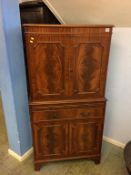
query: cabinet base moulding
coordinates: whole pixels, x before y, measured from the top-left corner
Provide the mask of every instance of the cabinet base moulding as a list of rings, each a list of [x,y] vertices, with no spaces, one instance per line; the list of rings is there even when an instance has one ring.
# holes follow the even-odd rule
[[[35,166],[34,167],[35,171],[40,171],[40,169],[44,163],[46,163],[60,161],[73,160],[86,159],[90,161],[94,161],[95,164],[99,164],[101,160],[101,155],[99,154],[97,155],[90,156],[92,155],[88,156],[82,156],[78,157],[80,156],[75,157],[71,157],[63,158],[56,159],[42,160],[35,161]]]

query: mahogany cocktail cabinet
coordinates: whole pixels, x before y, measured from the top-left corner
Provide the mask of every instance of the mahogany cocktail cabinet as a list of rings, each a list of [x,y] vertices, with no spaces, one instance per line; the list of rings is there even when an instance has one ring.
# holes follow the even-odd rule
[[[87,158],[96,162],[94,163],[100,163],[103,129],[104,123],[105,105],[106,101],[105,96],[105,86],[107,69],[112,29],[112,25],[90,25],[85,26],[71,25],[39,25],[27,24],[23,26],[24,30],[26,56],[27,78],[28,82],[29,102],[30,113],[32,129],[34,152],[34,158],[35,170],[40,170],[41,164],[52,161]]]

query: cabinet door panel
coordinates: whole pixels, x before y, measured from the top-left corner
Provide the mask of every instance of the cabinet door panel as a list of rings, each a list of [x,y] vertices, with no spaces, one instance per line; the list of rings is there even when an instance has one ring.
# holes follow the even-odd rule
[[[36,159],[40,159],[42,158],[47,159],[52,158],[56,158],[65,156],[67,153],[67,135],[68,131],[67,128],[68,128],[67,124],[65,124],[61,122],[40,122],[42,123],[33,124],[34,142],[35,143],[34,145],[35,155]]]
[[[94,154],[98,154],[100,152],[102,132],[102,122],[99,121],[95,119],[93,120],[78,120],[75,122],[74,120],[74,123],[70,124],[70,137],[71,142],[70,149],[70,154],[73,155],[77,154],[77,155],[81,156],[86,154],[89,155]]]
[[[78,48],[78,54],[76,58],[76,71],[75,69],[76,75],[76,81],[75,79],[76,86],[78,90],[79,94],[85,94],[91,92],[96,92],[99,90],[100,86],[100,82],[101,64],[102,52],[102,48],[100,45],[90,44],[80,44]]]
[[[28,65],[29,81],[30,97],[32,101],[40,101],[54,98],[62,98],[66,92],[65,91],[66,87],[65,77],[64,79],[65,71],[65,60],[66,62],[65,53],[65,46],[63,42],[62,44],[62,38],[58,37],[52,37],[41,35],[34,35],[34,37],[30,37],[32,36],[30,34],[27,38],[27,42],[31,42],[27,51],[29,56],[27,61]]]
[[[104,94],[105,83],[107,66],[108,59],[107,54],[108,56],[108,49],[109,51],[108,45],[109,39],[107,38],[106,37],[104,41],[98,41],[100,42],[95,41],[87,42],[84,41],[86,40],[81,38],[79,42],[77,38],[77,43],[73,44],[72,45],[72,53],[73,53],[70,59],[70,82],[71,86],[70,91],[70,95],[75,98],[90,98],[102,97]]]

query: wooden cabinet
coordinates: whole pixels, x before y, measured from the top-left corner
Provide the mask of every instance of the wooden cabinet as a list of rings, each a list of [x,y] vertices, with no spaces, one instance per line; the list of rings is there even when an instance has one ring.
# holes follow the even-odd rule
[[[29,88],[29,103],[33,137],[35,170],[39,170],[43,163],[52,161],[85,158],[91,159],[98,163],[100,162],[100,158],[105,108],[105,99],[104,95],[105,91],[105,84],[109,52],[112,29],[112,25],[102,26],[82,26],[50,25],[35,25],[24,25],[26,52],[26,60],[28,72]]]

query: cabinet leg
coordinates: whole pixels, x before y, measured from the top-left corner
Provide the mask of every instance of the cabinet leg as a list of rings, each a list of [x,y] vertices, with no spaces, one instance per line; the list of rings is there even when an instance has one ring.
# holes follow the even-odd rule
[[[41,165],[39,164],[35,164],[34,167],[35,171],[40,171]]]
[[[94,160],[95,164],[100,164],[101,158],[99,157],[95,159]]]

